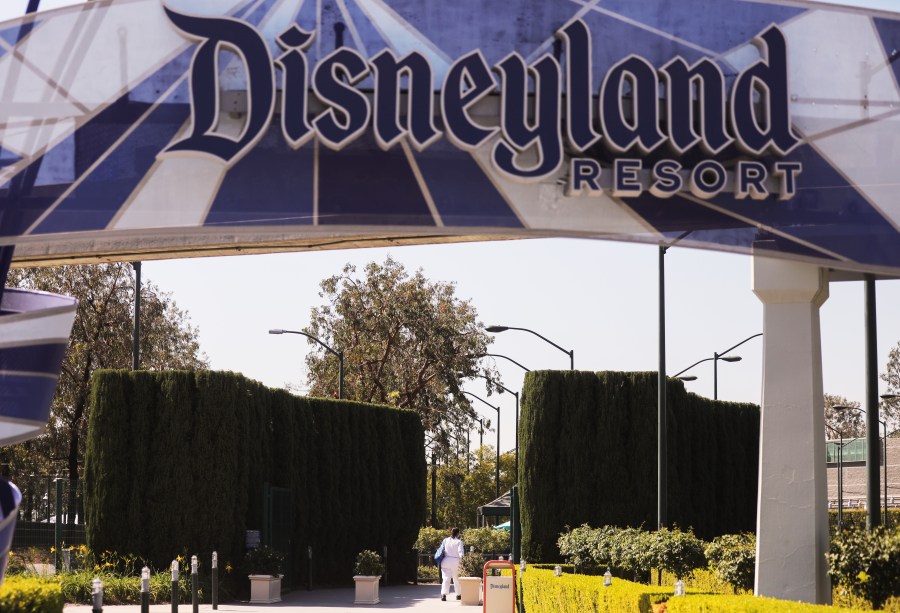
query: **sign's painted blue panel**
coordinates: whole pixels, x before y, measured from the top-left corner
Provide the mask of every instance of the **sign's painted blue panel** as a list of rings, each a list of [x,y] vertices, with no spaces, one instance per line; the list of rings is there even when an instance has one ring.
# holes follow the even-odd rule
[[[836,7],[819,9],[745,0],[567,1],[514,0],[494,9],[474,0],[435,4],[418,0],[238,0],[170,1],[168,18],[159,0],[109,1],[84,12],[105,14],[82,30],[72,30],[79,8],[42,15],[32,28],[11,21],[0,28],[0,37],[28,60],[0,55],[0,82],[9,98],[0,111],[1,240],[42,244],[87,238],[100,255],[106,238],[138,250],[162,232],[202,243],[214,228],[253,228],[257,237],[328,232],[337,237],[491,234],[603,236],[653,242],[690,231],[684,243],[801,257],[845,268],[900,272],[900,204],[894,185],[900,158],[899,20]],[[387,50],[410,63],[394,93],[375,76],[375,57]],[[677,79],[695,69],[708,85],[694,92]],[[579,23],[591,40],[564,43],[556,33],[579,37]],[[293,23],[309,33],[294,30],[280,47],[274,40]],[[434,96],[423,93],[421,75],[431,73]],[[183,17],[182,32],[172,22],[179,11],[201,14]],[[516,94],[518,70],[524,73],[523,93]],[[231,25],[210,21],[216,17],[232,17]]]

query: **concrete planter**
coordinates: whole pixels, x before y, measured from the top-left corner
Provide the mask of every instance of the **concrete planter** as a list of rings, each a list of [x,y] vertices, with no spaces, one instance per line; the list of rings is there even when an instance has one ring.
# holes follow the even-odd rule
[[[355,597],[354,604],[380,604],[379,593],[379,588],[380,576],[370,576],[358,575],[353,577],[355,582]]]
[[[459,577],[459,584],[461,599],[461,605],[470,606],[477,606],[481,604],[482,582],[481,577]]]
[[[249,575],[251,586],[251,591],[250,604],[265,604],[281,602],[281,587],[282,575]]]

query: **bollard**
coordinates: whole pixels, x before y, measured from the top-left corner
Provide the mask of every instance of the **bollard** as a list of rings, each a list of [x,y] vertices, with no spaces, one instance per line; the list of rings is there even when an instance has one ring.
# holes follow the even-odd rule
[[[141,575],[141,601],[140,606],[141,613],[149,613],[150,587],[150,569],[146,566],[142,568]]]
[[[177,560],[173,560],[171,566],[171,578],[172,582],[171,603],[171,609],[172,613],[178,613],[178,593],[179,571],[179,564]]]
[[[199,609],[198,586],[199,577],[198,576],[198,563],[197,556],[193,555],[191,559],[191,580],[192,602],[192,613],[198,613]]]
[[[388,568],[387,564],[388,556],[388,548],[387,545],[383,546],[383,553],[384,573],[382,579],[382,585],[387,585]]]
[[[103,582],[98,578],[94,578],[92,582],[92,607],[93,613],[102,613],[103,599]]]
[[[308,546],[308,575],[307,590],[310,591],[312,590],[313,576],[312,564],[313,558],[313,550],[311,546]]]
[[[213,551],[212,556],[212,610],[218,610],[218,559],[217,552]]]

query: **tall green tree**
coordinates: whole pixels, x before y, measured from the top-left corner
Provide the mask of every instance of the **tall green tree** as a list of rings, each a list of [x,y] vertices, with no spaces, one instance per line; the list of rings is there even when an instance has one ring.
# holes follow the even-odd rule
[[[46,291],[71,296],[78,300],[76,317],[52,405],[47,431],[39,438],[5,450],[5,460],[10,464],[9,471],[13,478],[35,472],[48,472],[63,464],[72,486],[77,483],[83,458],[90,403],[91,376],[96,369],[122,369],[131,367],[134,317],[134,279],[132,266],[124,263],[17,269],[10,272],[7,286]],[[140,357],[142,369],[197,369],[207,367],[206,357],[200,353],[197,328],[192,326],[187,313],[179,309],[171,296],[149,282],[141,287],[141,314]],[[68,508],[71,516],[75,511],[75,487],[70,487]]]
[[[889,351],[888,361],[885,372],[880,376],[888,385],[887,394],[900,395],[900,342]],[[881,405],[881,417],[887,424],[889,434],[894,433],[893,436],[898,436],[897,432],[900,427],[900,398],[885,399]]]
[[[466,455],[456,455],[452,451],[442,459],[437,468],[436,488],[435,493],[437,527],[446,528],[455,526],[465,528],[477,526],[477,508],[496,499],[496,458],[495,447],[485,444],[472,454]],[[515,456],[512,451],[500,455],[500,489],[502,494],[511,489],[515,482]],[[430,517],[431,493],[430,471],[434,468],[429,464],[429,476],[427,490],[428,517]],[[426,460],[431,461],[430,455]]]
[[[860,402],[849,400],[843,396],[825,393],[824,397],[825,415],[825,424],[830,427],[826,429],[826,439],[838,438],[840,432],[844,438],[855,438],[865,436],[865,421],[864,414],[858,410],[835,410],[834,406],[850,407],[854,409],[860,409]]]
[[[484,376],[496,381],[498,376],[491,366],[479,366],[479,357],[487,352],[492,339],[485,331],[472,304],[455,296],[455,284],[429,281],[421,269],[410,275],[403,265],[388,256],[383,264],[369,263],[361,273],[350,263],[338,274],[322,281],[320,295],[326,304],[312,309],[310,325],[303,330],[345,355],[345,397],[357,401],[385,404],[417,411],[427,431],[439,435],[439,442],[447,446],[445,432],[451,431],[464,436],[475,414],[461,390],[461,381],[476,376]],[[306,359],[310,392],[313,396],[336,397],[339,383],[338,359],[310,340],[313,350]]]

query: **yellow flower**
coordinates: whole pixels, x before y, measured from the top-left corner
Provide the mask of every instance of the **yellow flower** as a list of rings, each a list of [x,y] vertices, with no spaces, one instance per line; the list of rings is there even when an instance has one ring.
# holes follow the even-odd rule
[[[230,573],[232,571],[232,567],[230,564],[226,564],[225,569],[226,573]]]
[[[176,555],[176,559],[179,563],[183,563],[184,562],[184,558],[182,555],[178,555],[177,557]]]
[[[87,550],[86,546],[87,545],[83,544],[79,546],[79,550],[82,552],[86,552]]]
[[[96,570],[100,570],[100,568],[99,564],[95,564],[94,569]]]
[[[55,547],[51,547],[50,550],[51,553],[55,553],[56,550]]]
[[[866,583],[869,579],[870,578],[868,574],[863,571],[862,570],[859,574],[858,572],[857,579],[862,583]]]

